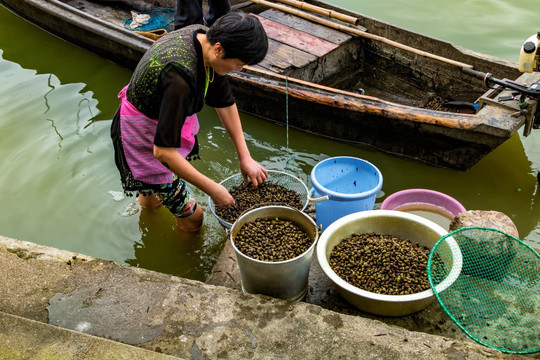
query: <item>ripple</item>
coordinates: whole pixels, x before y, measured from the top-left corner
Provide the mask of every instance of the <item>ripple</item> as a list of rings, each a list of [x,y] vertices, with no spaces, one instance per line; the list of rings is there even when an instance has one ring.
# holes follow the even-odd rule
[[[118,201],[117,202],[121,201],[125,199],[125,194],[123,192],[117,191],[109,191],[108,193],[113,197],[114,201]]]
[[[136,201],[128,204],[119,214],[119,215],[123,217],[127,217],[132,216],[136,214],[141,210],[141,206],[139,205],[137,201]]]

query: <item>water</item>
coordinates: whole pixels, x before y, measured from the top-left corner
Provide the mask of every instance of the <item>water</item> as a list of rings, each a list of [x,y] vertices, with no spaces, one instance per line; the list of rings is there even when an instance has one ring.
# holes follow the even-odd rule
[[[449,230],[450,224],[454,217],[454,215],[445,209],[431,204],[423,203],[414,203],[412,204],[406,204],[402,206],[396,207],[394,210],[406,212],[414,214],[420,216],[429,220],[439,225],[445,229],[445,230]]]
[[[205,208],[206,224],[201,234],[193,239],[184,237],[176,229],[172,218],[166,210],[141,213],[134,199],[123,197],[109,137],[110,122],[118,104],[116,93],[130,80],[130,72],[38,29],[0,7],[0,155],[2,159],[0,166],[0,234],[131,265],[201,280],[207,277],[228,236],[206,206],[206,196],[198,190],[195,195]],[[287,155],[286,128],[242,113],[243,124],[252,155],[270,170],[288,169],[308,185],[310,170],[320,161],[331,156],[353,156],[367,160],[379,168],[385,180],[377,201],[379,205],[386,195],[408,188],[427,188],[446,193],[461,202],[466,208],[502,211],[513,219],[523,240],[540,248],[540,197],[536,175],[540,170],[540,130],[526,138],[516,135],[466,173],[441,169],[293,131],[289,131],[289,147],[294,156],[293,160]],[[414,30],[447,39],[464,46],[516,61],[523,41],[539,29],[531,10],[534,1],[486,1],[430,2],[388,0],[382,3],[340,4]],[[234,149],[213,109],[202,111],[200,139],[203,161],[193,162],[198,169],[218,181],[238,172]]]
[[[332,0],[331,3],[344,8],[356,11],[370,17],[377,18],[413,31],[449,41],[466,48],[518,62],[520,47],[529,36],[537,33],[540,29],[538,25],[538,0],[459,0],[451,1],[437,0],[431,1],[413,0],[357,1],[345,0]]]

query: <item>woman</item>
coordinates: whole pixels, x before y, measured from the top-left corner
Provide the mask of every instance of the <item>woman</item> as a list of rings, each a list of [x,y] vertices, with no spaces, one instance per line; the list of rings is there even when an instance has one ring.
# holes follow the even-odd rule
[[[185,186],[187,181],[209,195],[217,206],[228,207],[234,205],[234,200],[226,188],[207,177],[192,166],[188,160],[199,155],[197,141],[198,121],[195,114],[203,108],[203,102],[215,108],[221,121],[234,144],[238,157],[240,170],[247,184],[250,180],[255,187],[264,182],[268,176],[266,169],[256,162],[251,156],[244,138],[239,115],[231,90],[225,75],[232,71],[240,71],[244,65],[256,64],[265,57],[268,47],[267,35],[256,16],[235,12],[231,12],[217,20],[209,29],[201,25],[191,25],[170,33],[156,41],[140,60],[129,83],[120,93],[121,104],[113,120],[111,134],[115,149],[115,160],[120,173],[124,190],[127,195],[136,194],[142,207],[149,208],[164,205],[174,214],[178,228],[188,231],[198,230],[203,224],[203,212]]]

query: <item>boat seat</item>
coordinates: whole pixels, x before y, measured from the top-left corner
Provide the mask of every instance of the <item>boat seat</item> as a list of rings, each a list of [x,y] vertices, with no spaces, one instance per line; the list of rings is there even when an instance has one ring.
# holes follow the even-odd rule
[[[350,40],[352,36],[337,30],[299,18],[275,9],[269,9],[257,15],[269,37],[269,50],[267,55],[263,61],[255,66],[260,68],[281,74],[286,74],[291,72],[295,69],[300,69],[317,62],[328,54],[337,49],[343,44]]]

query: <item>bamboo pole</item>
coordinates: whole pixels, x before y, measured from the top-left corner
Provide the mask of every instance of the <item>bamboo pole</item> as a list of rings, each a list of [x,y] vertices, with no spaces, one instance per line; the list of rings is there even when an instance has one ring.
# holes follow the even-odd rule
[[[243,69],[256,73],[264,74],[264,75],[280,79],[280,80],[298,84],[308,87],[343,95],[351,96],[364,99],[368,99],[381,102],[387,102],[375,97],[360,94],[349,91],[338,89],[299,79],[290,77],[272,72],[267,70],[256,68],[248,65],[244,65]]]
[[[303,10],[311,11],[328,17],[333,18],[349,23],[353,25],[358,25],[359,20],[358,17],[355,17],[331,10],[318,6],[307,3],[305,1],[291,0],[275,0],[278,2],[282,3],[299,8]]]
[[[473,68],[472,65],[450,59],[408,46],[381,36],[368,33],[364,31],[337,23],[308,13],[278,4],[273,3],[265,0],[249,0],[255,3],[286,12],[303,18],[350,34],[359,36],[381,42],[394,47],[422,56],[433,59],[455,66],[462,68]]]

